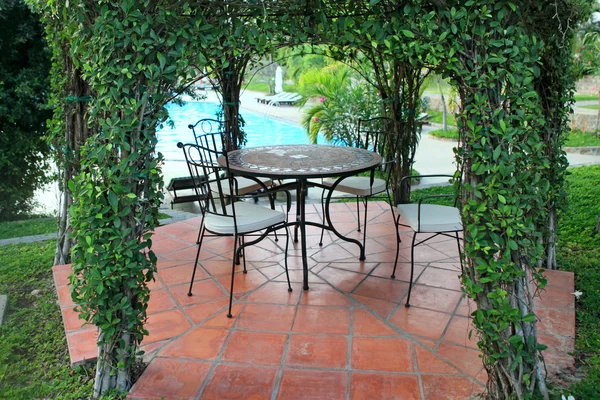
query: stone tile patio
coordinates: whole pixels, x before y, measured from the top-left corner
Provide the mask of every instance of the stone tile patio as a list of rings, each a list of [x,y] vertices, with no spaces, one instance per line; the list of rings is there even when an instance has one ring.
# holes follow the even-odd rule
[[[486,379],[474,338],[470,338],[469,315],[473,308],[460,292],[456,242],[446,238],[438,238],[416,248],[416,285],[413,290],[410,309],[404,307],[410,269],[410,231],[404,231],[396,280],[390,279],[395,253],[395,228],[386,203],[370,203],[366,261],[358,262],[358,248],[326,233],[323,248],[318,245],[320,231],[308,227],[309,280],[310,290],[303,292],[300,246],[289,247],[289,263],[293,292],[288,292],[283,266],[283,239],[276,243],[269,238],[246,251],[248,274],[236,273],[234,319],[225,318],[230,282],[232,238],[211,238],[204,242],[192,298],[186,294],[195,255],[199,217],[156,229],[153,249],[159,258],[157,280],[152,284],[147,327],[149,334],[143,345],[149,365],[128,396],[133,399],[362,399],[464,399],[483,390]],[[550,347],[545,353],[549,371],[555,374],[573,369],[574,320],[573,274],[547,270],[549,285],[538,301],[540,340]],[[54,272],[72,363],[76,364],[96,357],[95,328],[81,326],[69,297],[68,280],[70,266],[55,266]],[[358,238],[353,203],[333,204],[333,222],[342,233]],[[320,206],[307,205],[307,219],[320,220]]]

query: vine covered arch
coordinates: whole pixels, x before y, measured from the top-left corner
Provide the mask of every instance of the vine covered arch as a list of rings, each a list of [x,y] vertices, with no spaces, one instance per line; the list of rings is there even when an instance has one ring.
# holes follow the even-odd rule
[[[156,125],[166,119],[165,104],[199,78],[195,71],[212,70],[223,84],[226,118],[238,128],[240,80],[249,61],[283,44],[328,43],[335,58],[347,57],[380,71],[374,79],[382,97],[383,112],[399,121],[403,143],[396,180],[407,174],[416,148],[415,105],[425,68],[440,72],[457,87],[461,102],[458,122],[462,142],[455,155],[460,168],[455,184],[460,193],[465,245],[464,291],[478,303],[473,315],[478,342],[489,377],[486,393],[493,398],[526,398],[536,392],[547,398],[541,345],[537,343],[533,296],[545,283],[540,267],[554,267],[553,251],[556,210],[560,205],[566,160],[560,148],[573,88],[570,59],[571,27],[586,14],[584,0],[555,0],[546,3],[481,0],[260,1],[193,1],[141,0],[60,2],[29,0],[42,14],[55,56],[55,132],[57,146],[66,153],[60,167],[66,177],[63,189],[72,196],[72,205],[66,210],[74,243],[71,253],[75,272],[71,279],[74,298],[83,317],[100,329],[95,397],[114,387],[126,390],[131,383],[131,369],[139,343],[143,340],[150,282],[156,269],[151,233],[157,224],[158,207],[162,199],[161,156],[155,153]],[[243,131],[232,129],[231,148],[244,144]],[[73,114],[65,99],[72,95],[83,105]],[[73,115],[88,122],[71,124]]]

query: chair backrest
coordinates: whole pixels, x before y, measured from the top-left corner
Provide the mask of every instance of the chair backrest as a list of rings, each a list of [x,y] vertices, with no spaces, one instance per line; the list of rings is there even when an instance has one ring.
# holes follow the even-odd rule
[[[224,121],[217,119],[203,118],[205,119],[201,119],[194,124],[189,124],[188,128],[192,130],[193,135],[197,145],[202,145],[197,138],[204,136],[208,134],[219,134],[223,138],[225,133],[226,125]],[[223,141],[220,139],[218,149],[221,149]]]
[[[398,148],[398,131],[395,126],[396,122],[390,118],[386,117],[379,117],[368,119],[359,119],[357,133],[355,140],[355,147],[367,149],[376,152],[382,156],[383,162],[378,170],[382,178],[388,181],[396,161],[396,152]],[[370,175],[374,176],[376,169]]]
[[[457,178],[455,175],[445,174],[427,174],[423,175],[411,175],[403,177],[400,181],[399,185],[401,189],[404,185],[408,186],[408,190],[409,196],[408,203],[415,202],[411,199],[412,187],[412,183],[415,181],[419,181],[425,178],[448,178],[449,183],[450,182]],[[431,194],[422,196],[418,200],[418,202],[423,202],[426,200],[434,199],[435,202],[439,202],[441,200],[443,205],[451,205],[456,208],[458,204],[458,196],[455,194]],[[448,200],[442,200],[444,198],[447,198]]]
[[[233,176],[229,172],[227,154],[222,149],[222,138],[220,133],[208,133],[196,137],[197,144],[184,144],[180,142],[176,145],[183,150],[190,174],[194,182],[194,189],[200,205],[203,216],[207,213],[235,218],[235,208],[232,202],[230,207],[226,207],[230,200],[228,193],[234,193],[233,188]],[[221,156],[225,161],[225,167],[221,166],[218,161]]]

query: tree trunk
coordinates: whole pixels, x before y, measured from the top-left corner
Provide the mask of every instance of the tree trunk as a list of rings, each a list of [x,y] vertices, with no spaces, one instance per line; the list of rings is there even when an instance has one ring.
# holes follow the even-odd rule
[[[64,116],[64,140],[55,139],[55,144],[57,151],[59,182],[59,187],[61,191],[61,199],[57,217],[58,221],[58,232],[54,265],[68,264],[71,260],[70,251],[74,240],[70,238],[69,209],[73,202],[72,196],[67,183],[80,172],[80,149],[90,135],[91,131],[88,126],[88,103],[92,94],[90,87],[83,79],[80,72],[74,65],[65,48],[63,59],[64,73],[68,81],[65,91],[66,97],[63,110]]]
[[[238,149],[245,144],[246,138],[242,128],[243,126],[243,121],[240,117],[239,111],[240,105],[240,97],[241,87],[247,64],[249,60],[245,58],[231,60],[229,65],[218,72],[219,88],[222,98],[224,126],[224,145],[226,150],[229,151]]]
[[[546,253],[545,268],[550,269],[557,269],[556,258],[556,242],[557,220],[557,211],[555,207],[549,210],[548,223],[548,232],[546,242]]]
[[[441,93],[441,98],[443,110],[443,116],[442,114],[443,120],[443,131],[447,131],[448,130],[447,117],[447,108],[445,98],[443,93]]]

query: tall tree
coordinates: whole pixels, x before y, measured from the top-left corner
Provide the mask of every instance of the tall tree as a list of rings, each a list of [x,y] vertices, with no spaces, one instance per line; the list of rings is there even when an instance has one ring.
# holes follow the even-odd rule
[[[46,131],[46,121],[51,115],[50,110],[45,107],[49,90],[50,57],[44,38],[44,31],[37,15],[33,14],[22,0],[0,0],[0,79],[0,194],[0,220],[6,220],[26,214],[32,209],[34,191],[48,181],[49,165],[47,159],[49,148],[44,138]]]

